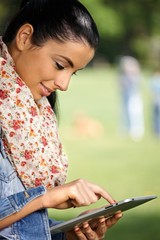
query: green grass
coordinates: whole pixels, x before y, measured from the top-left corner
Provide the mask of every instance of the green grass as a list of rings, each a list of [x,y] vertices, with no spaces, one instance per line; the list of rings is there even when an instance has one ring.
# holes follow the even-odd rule
[[[153,194],[160,195],[160,141],[153,136],[151,125],[151,98],[149,90],[149,79],[147,73],[144,74],[144,80],[142,86],[142,94],[144,102],[145,124],[145,133],[144,137],[141,141],[137,142],[132,141],[129,137],[122,136],[119,130],[119,118],[120,98],[117,85],[117,75],[115,70],[107,68],[88,68],[72,80],[69,90],[59,94],[60,108],[60,124],[59,129],[61,138],[63,142],[65,150],[69,158],[69,168],[67,182],[81,177],[99,184],[103,187],[117,200],[121,200],[128,197]],[[160,221],[160,201],[158,199],[138,207],[125,213],[123,217],[118,224],[108,231],[105,239],[116,240],[156,240],[160,239],[159,223]],[[80,112],[100,122],[103,128],[103,133],[95,137],[91,137],[83,135],[79,136],[74,130],[76,117]],[[87,209],[85,208],[57,211],[59,210],[50,210],[50,216],[59,219],[68,219]],[[102,199],[91,207],[98,207],[106,203]]]

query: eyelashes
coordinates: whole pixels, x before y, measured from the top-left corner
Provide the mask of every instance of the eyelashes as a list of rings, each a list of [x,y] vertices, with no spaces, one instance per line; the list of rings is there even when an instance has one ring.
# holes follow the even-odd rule
[[[65,70],[66,68],[62,65],[57,62],[56,63],[56,68],[59,70]],[[74,71],[72,75],[76,75],[77,77],[77,71],[75,71],[75,73]]]
[[[56,66],[58,70],[64,70],[66,68],[63,66],[57,62],[56,61]]]

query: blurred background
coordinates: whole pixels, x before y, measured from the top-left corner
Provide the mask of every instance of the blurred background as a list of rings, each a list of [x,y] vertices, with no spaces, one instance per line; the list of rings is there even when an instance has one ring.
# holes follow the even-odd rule
[[[100,185],[106,189],[117,201],[125,198],[144,195],[160,195],[160,29],[159,25],[160,21],[160,0],[118,0],[91,0],[89,1],[81,0],[92,14],[98,26],[101,39],[100,45],[94,59],[84,71],[78,73],[73,79],[67,92],[59,93],[59,132],[69,159],[68,181],[80,178],[85,178]],[[160,220],[160,200],[157,199],[124,213],[124,216],[117,225],[108,231],[106,239],[131,240],[160,240],[160,234],[159,226]],[[9,20],[14,14],[19,6],[19,0],[0,0],[0,31],[2,35]],[[59,219],[70,219],[89,208],[81,208],[62,211],[54,210],[49,211],[50,216]],[[107,204],[102,198],[95,204],[91,206],[92,208]]]

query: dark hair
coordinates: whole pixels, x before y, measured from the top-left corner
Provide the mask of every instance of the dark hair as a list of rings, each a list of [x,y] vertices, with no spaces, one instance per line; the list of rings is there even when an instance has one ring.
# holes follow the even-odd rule
[[[86,8],[77,0],[23,0],[20,9],[16,15],[12,20],[9,25],[3,37],[3,41],[7,44],[11,42],[15,38],[16,34],[21,26],[26,23],[30,23],[33,27],[34,30],[32,38],[32,44],[39,46],[43,45],[46,41],[50,39],[54,39],[62,42],[67,40],[76,41],[82,41],[88,43],[90,47],[96,49],[98,45],[99,41],[99,36],[97,28],[95,23],[92,17]],[[54,95],[53,99],[56,99]],[[51,104],[54,106],[54,103]]]

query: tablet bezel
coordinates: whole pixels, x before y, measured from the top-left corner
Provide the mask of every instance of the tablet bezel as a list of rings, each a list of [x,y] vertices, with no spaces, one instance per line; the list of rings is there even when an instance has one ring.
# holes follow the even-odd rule
[[[156,195],[152,195],[150,196],[133,197],[131,198],[125,199],[114,204],[107,205],[97,209],[84,214],[78,216],[69,220],[58,224],[50,228],[50,231],[53,233],[64,232],[68,231],[72,229],[76,226],[81,226],[79,225],[86,221],[90,221],[99,217],[104,216],[107,218],[113,216],[116,212],[121,211],[123,212],[138,206],[154,199],[158,197]]]

